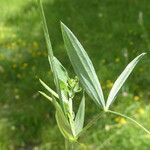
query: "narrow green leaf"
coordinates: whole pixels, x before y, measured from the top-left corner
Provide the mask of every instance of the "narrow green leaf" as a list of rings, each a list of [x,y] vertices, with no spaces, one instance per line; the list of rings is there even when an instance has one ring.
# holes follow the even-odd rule
[[[60,93],[61,91],[61,96],[63,103],[67,102],[68,100],[68,82],[69,78],[68,74],[66,70],[60,62],[55,56],[54,58],[55,67],[58,77],[59,81],[59,85],[61,90]]]
[[[39,4],[39,8],[42,22],[43,26],[44,33],[47,46],[48,52],[48,58],[50,65],[52,71],[54,76],[54,80],[57,90],[57,92],[60,98],[60,103],[64,111],[64,108],[62,98],[60,86],[58,76],[56,69],[56,67],[54,59],[53,50],[52,52],[52,47],[50,39],[48,30],[45,16],[42,4],[39,0],[38,2]]]
[[[38,91],[40,94],[46,98],[53,103],[53,99],[43,92],[42,91]]]
[[[57,98],[59,98],[58,94],[54,91],[47,85],[46,86],[46,82],[45,84],[40,78],[39,80],[40,82],[46,90],[48,90],[51,94]]]
[[[56,114],[55,115],[58,126],[61,132],[65,138],[72,141],[76,140],[77,139],[73,136],[72,132],[71,127],[68,120],[65,116],[63,111],[59,104],[55,99],[54,97],[52,98],[48,96],[48,95],[41,91],[39,91],[39,93],[52,102],[56,110]]]
[[[126,80],[131,73],[134,68],[139,61],[146,53],[143,53],[141,54],[135,58],[135,59],[130,62],[121,74],[117,79],[114,84],[112,88],[108,97],[106,105],[106,109],[109,109],[109,107],[115,99],[117,94],[118,94],[118,93],[120,89],[123,85]]]
[[[82,131],[84,123],[85,109],[85,96],[84,93],[80,104],[79,107],[78,111],[75,118],[75,123],[74,121],[75,125],[75,134],[77,135]]]
[[[103,94],[102,89],[97,76],[95,70],[91,61],[83,47],[72,32],[71,32],[69,28],[62,23],[61,24],[62,33],[63,37],[65,46],[67,50],[67,52],[73,67],[82,85],[85,89],[85,90],[88,94],[94,101],[98,106],[102,106],[105,107],[105,103]]]
[[[54,58],[55,64],[58,77],[58,79],[62,81],[67,84],[69,77],[66,69],[65,68],[55,56]]]
[[[59,105],[57,109],[56,107],[56,114],[55,115],[58,126],[61,132],[66,139],[73,141],[75,140],[75,136],[74,138],[71,127],[69,123],[62,110],[60,106]]]

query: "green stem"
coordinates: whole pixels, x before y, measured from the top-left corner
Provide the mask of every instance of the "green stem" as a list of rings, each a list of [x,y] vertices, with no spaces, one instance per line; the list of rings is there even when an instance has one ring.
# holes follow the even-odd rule
[[[142,125],[133,119],[125,115],[114,111],[108,110],[106,111],[109,113],[111,113],[125,118],[131,121],[137,125],[141,128],[148,134],[150,134],[150,131],[147,129]]]
[[[75,143],[73,142],[68,141],[70,140],[65,139],[65,150],[75,150]]]

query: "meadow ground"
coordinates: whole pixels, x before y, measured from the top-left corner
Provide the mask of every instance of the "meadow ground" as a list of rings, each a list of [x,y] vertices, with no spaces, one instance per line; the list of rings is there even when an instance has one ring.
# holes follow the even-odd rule
[[[142,52],[147,52],[147,56],[140,62],[126,83],[119,95],[112,108],[134,118],[146,127],[150,129],[150,90],[149,92],[150,79],[149,75],[150,71],[149,67],[150,63],[150,46],[149,42],[150,28],[149,30],[150,22],[150,9],[149,0],[106,0],[82,0],[78,1],[74,0],[43,0],[48,25],[54,51],[55,54],[63,64],[69,71],[72,76],[74,76],[72,68],[70,64],[64,47],[60,29],[60,21],[64,22],[75,34],[79,39],[92,60],[99,78],[102,83],[102,87],[105,92],[105,97],[107,97],[108,92],[112,86],[114,81],[124,68],[129,61]],[[54,116],[54,109],[51,104],[38,94],[38,90],[43,89],[38,80],[40,78],[47,82],[53,89],[54,87],[52,76],[47,59],[47,53],[46,46],[40,22],[40,18],[37,9],[36,0],[28,0],[24,1],[16,0],[0,0],[0,92],[0,150],[57,150],[64,149],[64,140],[57,127]],[[126,119],[112,115],[102,115],[102,118],[85,134],[79,140],[82,144],[76,149],[114,150],[131,150],[135,150],[139,149],[146,150],[150,149],[150,136],[136,126],[132,124]],[[87,104],[86,115],[87,113],[86,123],[91,119],[93,115],[99,112],[98,108],[93,104],[88,96],[87,97],[86,106]],[[139,24],[139,14],[143,14],[144,27]]]

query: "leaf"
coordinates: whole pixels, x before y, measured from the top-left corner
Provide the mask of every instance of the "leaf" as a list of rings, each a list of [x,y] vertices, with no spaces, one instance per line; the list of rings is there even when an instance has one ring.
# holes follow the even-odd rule
[[[83,47],[72,32],[71,32],[69,28],[62,23],[61,24],[62,33],[63,37],[65,46],[67,50],[68,55],[74,69],[82,85],[85,89],[85,90],[88,94],[94,101],[98,106],[102,106],[105,107],[105,103],[103,94],[102,89],[97,76],[94,68],[92,63]]]
[[[62,109],[58,102],[56,101],[54,97],[52,98],[48,96],[48,95],[43,92],[39,91],[39,93],[52,102],[56,110],[56,114],[55,115],[58,126],[61,132],[65,138],[72,141],[76,140],[77,139],[73,136],[72,132],[71,127],[67,118],[66,118]]]
[[[50,39],[48,30],[45,16],[44,12],[43,7],[40,1],[38,0],[40,13],[43,26],[44,33],[47,46],[48,52],[48,58],[50,66],[54,76],[54,80],[57,90],[58,96],[59,94],[60,103],[64,111],[64,108],[62,98],[60,86],[58,76],[56,69],[56,67],[53,53],[52,48],[51,42]]]
[[[106,105],[106,109],[109,109],[109,107],[115,99],[117,94],[118,94],[118,93],[120,89],[123,85],[126,80],[136,65],[139,61],[146,53],[143,53],[141,54],[135,58],[135,59],[130,62],[121,74],[117,79],[114,84],[109,94]]]
[[[41,91],[38,92],[46,98],[53,103],[53,99],[43,92]]]
[[[64,67],[56,57],[54,57],[54,59],[56,70],[58,75],[58,79],[62,81],[67,84],[67,82],[69,78],[67,71]]]
[[[48,90],[51,94],[57,98],[59,98],[58,94],[54,91],[47,85],[46,86],[46,82],[45,84],[40,78],[39,80],[41,84],[42,84],[44,88]]]
[[[65,138],[72,141],[76,140],[76,139],[73,135],[71,127],[69,123],[62,110],[60,106],[58,105],[56,109],[56,114],[55,115],[58,126],[61,132]]]
[[[81,102],[79,106],[78,112],[77,112],[74,123],[75,123],[75,134],[77,135],[82,131],[84,123],[85,111],[85,97],[84,93],[81,101]]]

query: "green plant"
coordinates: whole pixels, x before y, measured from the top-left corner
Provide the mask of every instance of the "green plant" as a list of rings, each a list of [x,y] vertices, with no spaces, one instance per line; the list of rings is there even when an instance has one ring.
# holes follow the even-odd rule
[[[77,76],[76,78],[71,80],[66,70],[55,56],[54,57],[46,23],[46,21],[42,5],[39,0],[40,12],[41,16],[43,25],[44,32],[48,50],[48,58],[50,65],[54,78],[54,82],[56,87],[57,93],[49,87],[40,79],[41,84],[51,93],[51,98],[43,92],[39,91],[42,95],[52,102],[56,110],[56,114],[55,115],[58,126],[66,141],[66,149],[72,149],[75,142],[77,142],[78,137],[83,133],[90,127],[100,118],[101,114],[99,114],[84,127],[83,128],[84,123],[85,109],[85,100],[84,91],[88,94],[98,107],[103,109],[105,113],[110,113],[124,117],[136,124],[149,134],[150,132],[143,126],[133,119],[123,114],[113,111],[109,109],[111,105],[114,101],[119,91],[130,74],[136,65],[139,61],[145,54],[144,52],[138,56],[127,65],[127,66],[115,82],[110,92],[106,102],[104,98],[102,89],[97,76],[95,70],[91,61],[83,47],[75,36],[70,30],[67,26],[62,23],[61,24],[62,33],[64,41],[65,46],[70,60],[75,72]],[[80,105],[76,114],[74,113],[73,108],[73,100],[76,93],[83,91],[83,96]],[[84,89],[82,91],[79,85],[79,81]],[[58,103],[57,98],[59,101]]]

